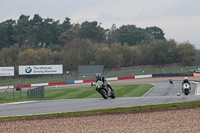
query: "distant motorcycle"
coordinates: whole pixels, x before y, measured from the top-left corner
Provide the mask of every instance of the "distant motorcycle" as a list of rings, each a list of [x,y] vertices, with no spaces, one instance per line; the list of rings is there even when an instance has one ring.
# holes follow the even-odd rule
[[[97,80],[96,86],[96,90],[101,94],[104,99],[106,99],[110,97],[113,99],[115,98],[115,94],[112,92],[111,91],[110,87],[104,85],[103,82],[99,80],[98,82]]]
[[[169,83],[172,84],[173,84],[173,82],[170,78],[169,80]]]
[[[191,88],[189,84],[187,83],[183,83],[182,88],[183,93],[186,95],[188,95],[190,92]]]

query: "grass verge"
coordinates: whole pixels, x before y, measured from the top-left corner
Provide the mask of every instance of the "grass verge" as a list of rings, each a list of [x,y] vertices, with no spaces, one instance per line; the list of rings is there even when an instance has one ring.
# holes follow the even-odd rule
[[[37,100],[47,100],[66,99],[74,99],[93,98],[99,98],[103,97],[95,90],[95,87],[77,87],[75,88],[69,88],[51,89],[46,89],[45,92],[45,98],[43,99],[34,99]],[[115,91],[116,98],[117,97],[138,97],[142,96],[154,86],[150,84],[129,84],[127,85],[112,85],[112,87]],[[2,99],[0,99],[0,103],[18,102],[21,101],[29,101],[29,99],[27,99],[26,93],[27,93],[26,91],[22,91],[22,98],[20,101],[19,97],[19,93],[18,96],[17,98],[17,94],[15,94],[15,99],[12,99],[12,93],[13,93],[12,91],[8,93],[8,94],[11,99],[6,100]],[[1,98],[5,97],[5,94],[2,92],[0,95]],[[18,93],[18,92],[15,91],[14,93]]]

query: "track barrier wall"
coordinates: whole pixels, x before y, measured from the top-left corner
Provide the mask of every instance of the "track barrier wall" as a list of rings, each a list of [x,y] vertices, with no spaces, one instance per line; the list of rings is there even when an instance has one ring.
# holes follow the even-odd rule
[[[129,76],[123,77],[119,77],[105,78],[109,81],[117,80],[134,79],[148,78],[157,77],[167,77],[184,76],[200,76],[200,73],[193,73],[195,74],[191,73],[184,74],[174,73],[166,73],[164,74],[155,74],[143,75]],[[34,84],[20,85],[8,86],[4,86],[0,87],[0,89],[14,88],[18,87],[23,88],[28,88],[32,87],[45,86],[57,85],[72,84],[78,84],[83,83],[94,82],[97,80],[95,79],[89,79],[85,80],[80,80],[68,81],[58,82],[42,83]]]
[[[124,77],[118,77],[118,80],[131,79],[135,79],[135,76],[128,76]]]

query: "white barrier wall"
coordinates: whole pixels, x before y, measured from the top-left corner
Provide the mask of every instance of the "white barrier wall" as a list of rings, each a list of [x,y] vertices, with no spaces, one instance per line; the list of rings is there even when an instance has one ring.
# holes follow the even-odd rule
[[[38,84],[31,84],[31,87],[42,86],[48,86],[50,84],[48,83],[40,83]]]
[[[83,80],[75,80],[74,83],[83,83]]]
[[[118,80],[118,77],[115,77],[111,78],[105,78],[109,81],[116,80]]]
[[[152,77],[152,73],[151,75],[139,75],[135,76],[135,79],[144,78],[151,78]]]

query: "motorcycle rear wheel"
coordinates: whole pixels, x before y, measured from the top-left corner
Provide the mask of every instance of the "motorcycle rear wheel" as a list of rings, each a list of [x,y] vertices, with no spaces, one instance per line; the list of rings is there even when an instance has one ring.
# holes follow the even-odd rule
[[[115,96],[114,91],[111,96],[112,99],[115,99]]]

